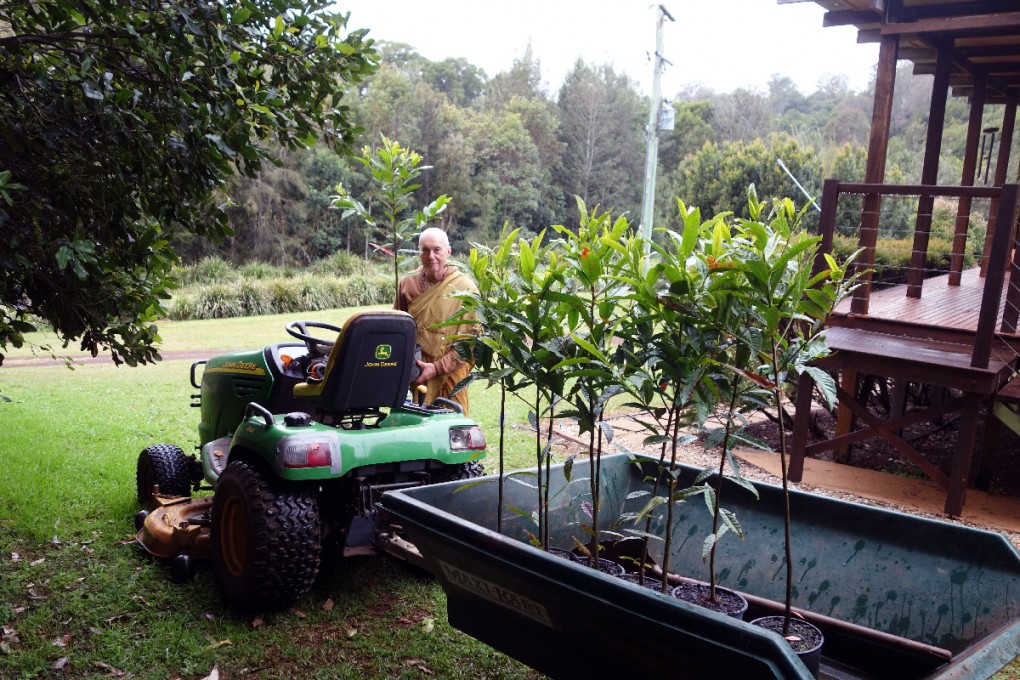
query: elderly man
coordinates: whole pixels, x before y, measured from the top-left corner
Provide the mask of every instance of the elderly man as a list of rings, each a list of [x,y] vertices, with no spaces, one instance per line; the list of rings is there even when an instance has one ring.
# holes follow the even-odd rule
[[[456,385],[470,373],[471,365],[460,359],[452,344],[457,337],[471,331],[471,324],[436,327],[460,310],[462,301],[450,295],[457,291],[477,291],[475,284],[464,274],[446,264],[452,252],[446,232],[434,227],[423,230],[418,240],[421,267],[400,280],[394,308],[411,314],[417,325],[417,342],[422,346],[422,358],[418,363],[421,373],[415,383],[427,387],[426,399],[429,403],[439,396],[457,401],[468,413],[468,396],[466,390],[450,396]]]

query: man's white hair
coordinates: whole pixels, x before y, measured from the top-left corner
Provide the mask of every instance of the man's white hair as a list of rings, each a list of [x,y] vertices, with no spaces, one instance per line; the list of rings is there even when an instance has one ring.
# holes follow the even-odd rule
[[[418,244],[420,249],[423,241],[428,236],[439,239],[442,244],[448,249],[451,247],[447,233],[443,230],[437,227],[430,227],[422,231],[423,232],[419,235]]]

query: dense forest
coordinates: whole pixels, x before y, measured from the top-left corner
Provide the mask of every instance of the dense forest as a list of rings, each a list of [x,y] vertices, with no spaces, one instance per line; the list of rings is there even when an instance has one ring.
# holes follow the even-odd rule
[[[440,219],[458,253],[474,242],[492,242],[506,223],[534,233],[552,224],[574,224],[577,220],[575,198],[639,221],[649,101],[631,80],[609,66],[577,62],[556,93],[545,90],[539,57],[528,52],[507,71],[490,76],[461,58],[430,62],[407,44],[378,43],[380,68],[345,99],[360,130],[355,145],[374,148],[384,136],[420,154],[426,167],[415,200],[421,206],[443,194],[452,199]],[[852,92],[843,76],[829,77],[811,94],[801,93],[790,79],[776,74],[764,90],[742,89],[720,94],[705,86],[692,86],[667,98],[676,111],[674,130],[660,133],[655,226],[673,226],[677,197],[709,214],[743,209],[748,185],[754,183],[760,196],[788,196],[803,204],[807,198],[777,162],[779,158],[812,196],[819,196],[824,177],[862,181],[872,106],[872,91]],[[219,246],[198,238],[181,237],[176,244],[186,264],[212,255],[238,263],[258,261],[300,267],[341,250],[371,255],[367,244],[384,238],[355,217],[346,218],[330,204],[340,182],[353,197],[368,190],[369,177],[363,166],[322,146],[306,150],[272,149],[281,162],[251,178],[236,178],[225,189],[233,235]],[[886,182],[919,182],[932,78],[911,75],[911,65],[903,62],[898,72]],[[968,102],[950,97],[938,182],[955,185],[960,181]],[[902,224],[889,230],[888,237],[903,237],[911,222],[911,206],[904,206]],[[1003,107],[988,107],[985,125],[999,125]]]

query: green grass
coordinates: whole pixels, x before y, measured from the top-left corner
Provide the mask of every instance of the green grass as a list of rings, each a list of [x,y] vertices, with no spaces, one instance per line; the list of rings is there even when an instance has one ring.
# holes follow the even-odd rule
[[[88,362],[70,370],[59,364],[16,368],[13,361],[0,371],[0,416],[4,474],[0,476],[0,593],[0,678],[98,677],[119,671],[138,678],[204,678],[216,667],[222,677],[329,678],[534,678],[535,672],[448,626],[444,595],[436,582],[387,558],[356,558],[325,566],[311,596],[294,611],[266,615],[259,625],[226,609],[207,568],[190,584],[173,583],[167,564],[150,557],[134,544],[135,466],[139,450],[158,442],[176,443],[189,452],[197,442],[198,412],[190,407],[189,357],[136,368]],[[164,354],[247,348],[287,339],[282,327],[295,316],[160,323]],[[490,434],[497,432],[498,394],[479,383],[472,387],[472,412]],[[529,466],[528,434],[519,428],[509,428],[512,467]],[[301,314],[301,318],[341,323],[351,310]],[[509,422],[527,423],[525,410],[515,404]],[[495,469],[496,441],[491,441],[488,467]],[[32,334],[35,345],[54,342],[44,334]],[[21,348],[9,356],[30,356],[31,348]]]

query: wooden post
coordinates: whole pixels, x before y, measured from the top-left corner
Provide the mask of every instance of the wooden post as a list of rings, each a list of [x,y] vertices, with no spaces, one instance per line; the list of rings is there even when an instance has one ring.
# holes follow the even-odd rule
[[[1006,262],[1001,258],[995,258],[990,261],[984,284],[971,364],[975,368],[988,368],[991,350],[1005,277]],[[1016,217],[1018,194],[1018,184],[1003,185],[1000,194],[998,216],[1003,219],[1003,224],[1012,226]],[[1011,228],[996,229],[995,237],[992,243],[992,252],[998,253],[1005,252],[1014,240]]]
[[[874,104],[865,177],[865,183],[883,184],[887,156],[899,42],[898,35],[885,35],[881,37],[876,79]],[[856,265],[856,270],[863,272],[851,304],[851,313],[867,315],[872,275],[870,271],[874,264],[881,199],[880,194],[868,194],[864,197],[858,244],[864,249]]]
[[[1016,121],[1017,99],[1017,90],[1010,90],[1004,110],[998,157],[996,161],[995,174],[993,186],[1000,187],[1004,185],[1008,174],[1008,167],[1013,135],[1013,130]],[[993,197],[989,205],[988,224],[981,267],[981,275],[987,275],[992,257],[1009,258],[1011,253],[995,250],[993,246],[994,235],[998,224],[999,212],[998,207],[999,199]],[[1013,228],[1011,223],[1007,228]]]
[[[961,180],[961,186],[973,186],[974,184],[986,92],[986,78],[982,75],[975,76],[974,89],[971,95],[971,104]],[[971,196],[961,196],[958,203],[950,265],[948,284],[952,286],[960,286],[966,250],[966,244],[972,200]]]
[[[938,169],[952,61],[950,48],[943,46],[939,48],[933,85],[924,158],[921,175],[921,184],[927,186],[935,185],[937,181]],[[934,196],[930,194],[923,194],[919,197],[910,267],[907,276],[907,297],[920,298],[927,265],[927,255],[934,200]]]
[[[803,475],[804,462],[807,437],[811,415],[813,380],[808,373],[804,372],[799,376],[795,406],[794,425],[791,435],[792,443],[788,472],[788,480],[795,482],[800,482]]]
[[[971,464],[975,447],[975,441],[978,412],[982,400],[980,395],[966,393],[961,411],[957,450],[952,464],[952,468],[948,481],[948,491],[944,510],[946,514],[957,517],[961,515],[966,496],[966,488],[970,475]]]
[[[838,407],[835,437],[846,435],[852,431],[854,419],[853,411],[841,399]],[[857,398],[857,370],[850,368],[844,368],[840,375],[840,386],[843,392],[855,399]],[[833,460],[838,463],[845,463],[849,462],[853,444],[849,444],[833,449]]]
[[[821,211],[819,216],[818,233],[822,238],[819,248],[816,253],[813,265],[812,274],[817,274],[826,269],[824,254],[831,254],[834,235],[839,193],[839,179],[826,179],[823,184],[823,189],[821,201]]]

